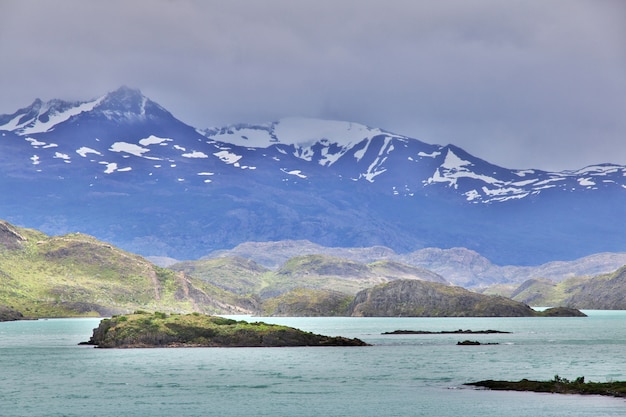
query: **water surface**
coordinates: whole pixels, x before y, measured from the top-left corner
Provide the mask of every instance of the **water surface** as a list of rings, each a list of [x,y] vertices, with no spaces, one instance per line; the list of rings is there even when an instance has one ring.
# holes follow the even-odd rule
[[[591,381],[626,380],[626,312],[589,311],[587,318],[247,318],[289,325],[318,333],[360,338],[374,345],[369,347],[130,349],[126,350],[96,349],[76,344],[87,340],[98,319],[62,319],[0,323],[0,416],[354,416],[540,416],[626,416],[626,400],[605,397],[486,391],[462,386],[467,382],[485,379],[551,379],[556,375],[570,379],[582,376]],[[440,331],[462,329],[511,331],[511,334],[470,335],[384,335],[380,333],[399,329]],[[456,346],[457,341],[467,339],[498,345]]]

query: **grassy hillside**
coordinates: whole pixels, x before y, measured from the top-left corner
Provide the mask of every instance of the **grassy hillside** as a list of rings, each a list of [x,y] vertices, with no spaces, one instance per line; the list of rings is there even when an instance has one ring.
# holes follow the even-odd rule
[[[368,264],[326,255],[305,255],[291,258],[278,269],[274,271],[265,268],[252,261],[238,257],[222,258],[183,262],[170,266],[172,270],[184,272],[188,275],[241,295],[257,294],[262,300],[271,299],[292,291],[306,289],[354,295],[360,290],[397,279],[419,279],[446,282],[441,276],[424,269],[391,261],[382,261]],[[316,293],[315,299],[321,294]]]
[[[13,308],[31,317],[83,316],[88,315],[99,316],[131,311],[139,308],[156,310],[186,312],[196,311],[214,313],[248,311],[249,301],[216,287],[174,271],[157,267],[141,257],[121,250],[87,235],[76,233],[63,236],[51,237],[36,231],[17,227],[0,220],[0,304]]]
[[[392,261],[382,261],[368,264],[326,255],[311,255],[292,257],[281,268],[272,271],[252,261],[237,257],[181,262],[166,269],[156,266],[140,256],[129,253],[87,235],[77,233],[60,236],[48,236],[38,231],[16,227],[0,220],[0,306],[23,313],[28,317],[106,316],[138,310],[159,311],[168,313],[251,314],[302,316],[355,315],[518,315],[519,304],[501,297],[496,299],[447,285],[442,277],[424,269]],[[537,280],[526,284],[515,292],[516,297],[534,300],[533,305],[569,305],[558,301],[567,296],[571,306],[586,308],[626,308],[622,295],[626,276],[626,269],[615,274],[594,279],[570,279],[558,284]],[[595,298],[604,302],[606,307],[589,307],[583,295],[592,290]],[[415,288],[430,289],[418,297]],[[367,293],[367,304],[358,298]],[[351,302],[359,308],[346,309]]]
[[[444,317],[512,317],[535,316],[535,312],[526,305],[500,296],[489,296],[472,292],[463,288],[454,286],[447,286],[439,283],[411,280],[397,280],[362,291],[358,293],[348,308],[348,315],[357,316],[389,316]]]
[[[299,317],[318,316],[342,316],[346,315],[347,308],[353,298],[353,296],[335,291],[310,289],[304,288],[298,288],[282,294],[276,297],[268,299],[263,302],[262,313],[266,316],[295,316]]]
[[[264,275],[271,271],[257,264],[256,262],[239,257],[230,257],[228,258],[216,258],[207,260],[187,261],[177,263],[170,266],[169,269],[176,271],[183,272],[188,275],[212,284],[231,292],[241,295],[255,294],[261,291],[264,285]]]
[[[530,280],[521,285],[512,295],[513,299],[538,306],[565,306],[582,309],[626,309],[626,266],[610,274],[605,274],[593,277],[575,277],[557,283],[547,280]]]

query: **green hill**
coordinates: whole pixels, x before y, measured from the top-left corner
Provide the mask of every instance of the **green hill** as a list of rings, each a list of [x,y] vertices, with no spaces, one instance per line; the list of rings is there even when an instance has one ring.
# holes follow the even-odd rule
[[[536,316],[535,311],[525,304],[502,297],[496,296],[489,296],[472,292],[461,287],[449,286],[437,283],[413,280],[397,280],[362,291],[357,294],[347,311],[348,315],[357,316],[401,316],[434,317],[513,317]]]
[[[321,316],[344,316],[348,306],[354,297],[337,291],[298,288],[266,300],[262,303],[262,313],[266,316],[283,316],[298,317]]]
[[[570,278],[557,283],[547,280],[529,280],[522,284],[512,295],[513,299],[538,306],[564,306],[582,309],[626,309],[626,266],[610,274],[605,274],[593,277],[580,277]]]
[[[238,257],[226,257],[222,258],[206,259],[194,261],[186,261],[177,263],[170,266],[169,269],[180,272],[212,284],[230,292],[241,295],[256,294],[260,292],[264,285],[264,275],[270,272],[270,270],[259,265],[254,261]]]
[[[191,276],[232,292],[242,295],[256,294],[263,300],[274,298],[294,290],[303,289],[327,291],[331,293],[336,292],[353,296],[360,290],[397,279],[420,279],[446,283],[445,279],[435,273],[421,268],[390,261],[382,261],[368,264],[326,255],[305,255],[290,258],[281,267],[274,271],[265,268],[252,261],[237,257],[216,258],[204,260],[181,262],[168,267],[173,270],[184,272]]]
[[[373,315],[454,316],[516,316],[529,314],[529,307],[502,297],[490,297],[448,285],[441,276],[424,269],[392,261],[381,261],[368,264],[326,255],[309,255],[293,257],[274,272],[252,261],[237,257],[180,262],[168,268],[161,268],[140,257],[84,234],[76,233],[60,236],[49,236],[34,230],[16,227],[0,220],[0,306],[6,319],[14,319],[16,312],[28,317],[107,316],[138,310],[161,311],[166,313],[253,314],[293,316]],[[607,306],[624,305],[623,296],[620,302],[626,271],[590,280],[572,279],[556,284],[545,281],[530,282],[516,291],[518,297],[534,297],[538,305],[568,305],[556,303],[564,294],[568,294],[571,305],[590,309],[581,297],[589,290]],[[578,287],[570,288],[573,283],[579,283]]]
[[[54,237],[33,230],[16,227],[4,221],[0,221],[0,304],[22,312],[25,316],[34,317],[83,316],[89,315],[102,316],[142,309],[178,312],[232,313],[237,312],[249,312],[256,308],[253,301],[236,295],[202,281],[174,271],[157,267],[141,257],[124,251],[86,235],[77,233]]]

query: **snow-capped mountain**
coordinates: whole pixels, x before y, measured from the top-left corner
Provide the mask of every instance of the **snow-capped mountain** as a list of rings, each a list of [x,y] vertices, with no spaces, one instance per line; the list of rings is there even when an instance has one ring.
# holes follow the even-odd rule
[[[330,246],[366,246],[380,243],[402,252],[429,246],[472,248],[496,262],[533,263],[583,256],[594,252],[626,250],[626,241],[619,236],[626,230],[622,217],[626,200],[626,166],[601,164],[574,171],[509,170],[483,161],[452,145],[435,145],[352,122],[289,118],[261,125],[242,124],[201,130],[187,125],[136,90],[124,88],[85,102],[38,101],[9,115],[0,115],[0,171],[4,178],[0,187],[7,198],[0,205],[0,218],[53,233],[83,231],[145,255],[167,255],[180,258],[197,258],[213,250],[232,247],[245,241],[305,239]]]

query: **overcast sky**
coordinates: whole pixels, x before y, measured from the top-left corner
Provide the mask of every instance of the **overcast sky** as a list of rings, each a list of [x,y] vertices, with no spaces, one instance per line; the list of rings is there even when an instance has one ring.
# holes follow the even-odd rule
[[[46,1],[0,0],[0,114],[11,113],[38,98],[80,100],[95,98],[124,85],[137,88],[185,122],[199,128],[242,122],[267,122],[290,116],[300,116],[354,121],[442,145],[452,143],[483,159],[508,168],[573,169],[600,162],[626,164],[626,1],[618,0],[379,0],[196,0],[109,0],[105,1],[71,0]]]

